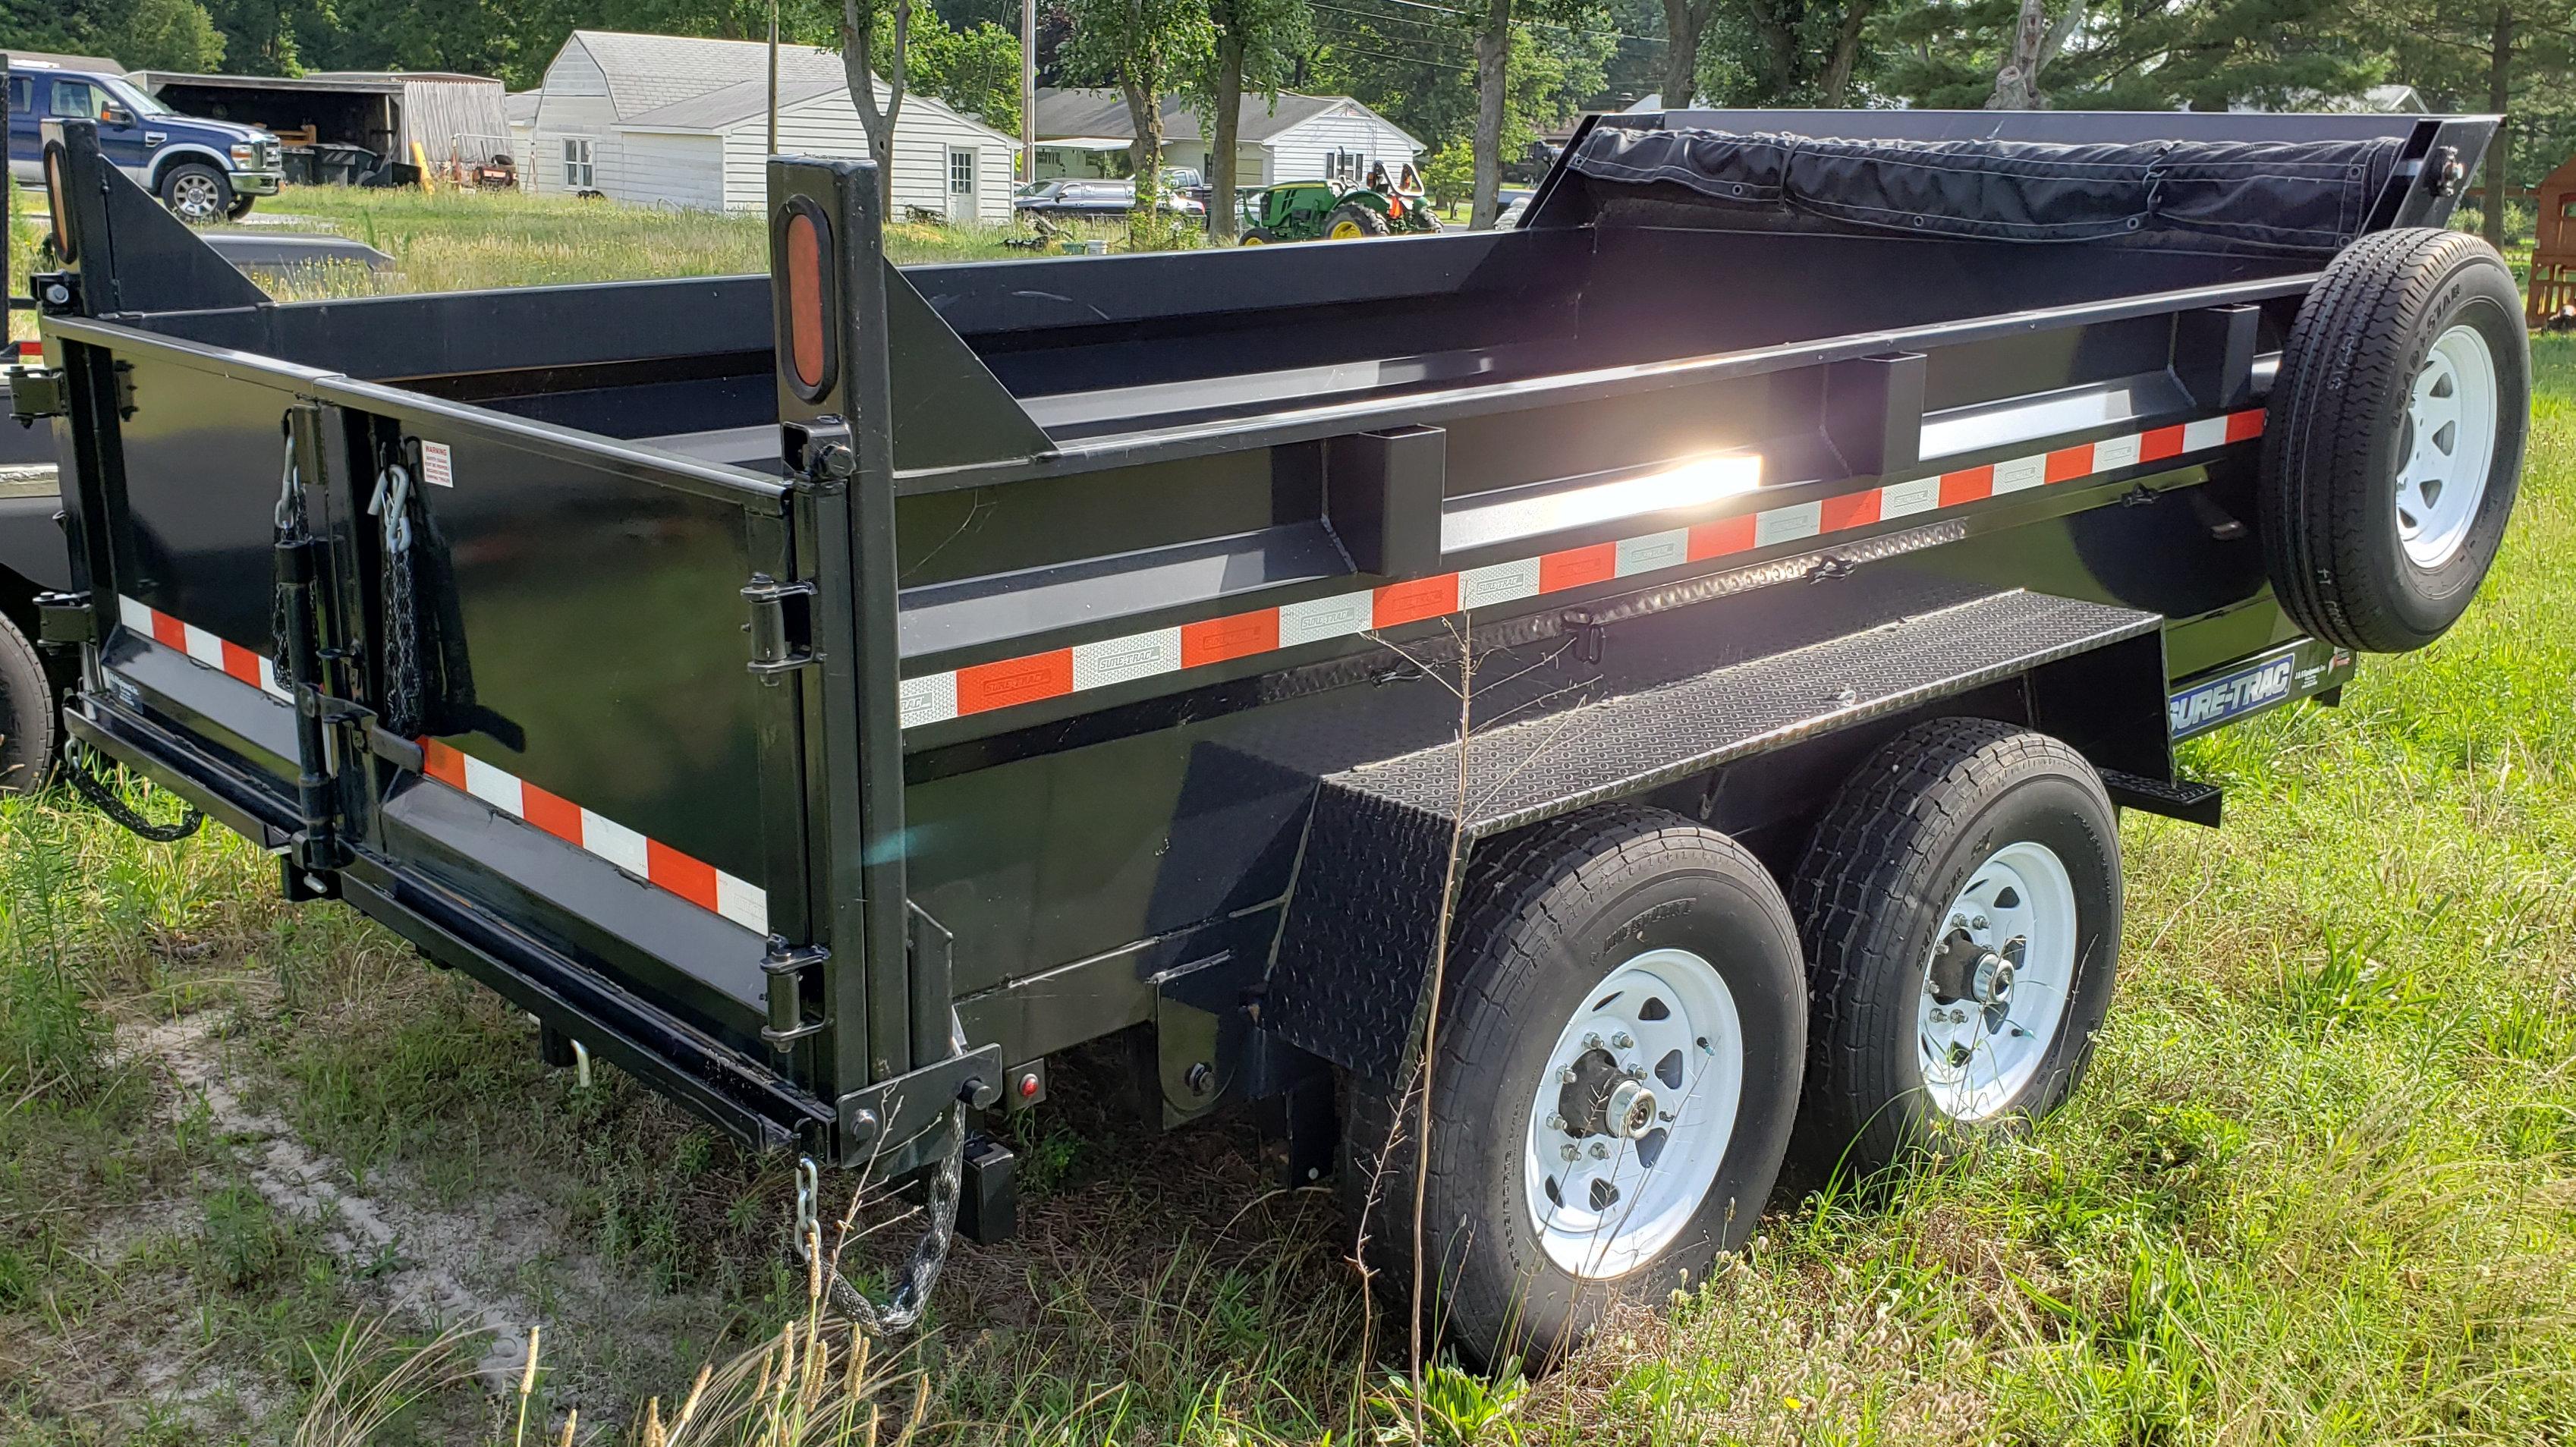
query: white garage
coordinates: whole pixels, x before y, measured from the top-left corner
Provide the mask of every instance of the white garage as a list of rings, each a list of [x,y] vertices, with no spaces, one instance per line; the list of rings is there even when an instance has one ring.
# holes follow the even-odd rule
[[[757,210],[766,194],[768,51],[763,43],[576,30],[548,69],[529,128],[531,157],[527,185],[541,192],[596,191],[619,200],[707,209]],[[922,94],[907,95],[896,128],[891,185],[897,214],[922,211],[961,221],[1007,222],[1011,215],[1013,139]],[[781,45],[779,59],[779,140],[781,153],[863,159],[868,153],[863,127],[847,92],[840,55],[810,47]]]

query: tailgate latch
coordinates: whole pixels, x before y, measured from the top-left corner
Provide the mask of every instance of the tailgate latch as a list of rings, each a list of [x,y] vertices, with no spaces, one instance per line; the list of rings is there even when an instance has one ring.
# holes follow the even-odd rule
[[[57,648],[89,644],[97,641],[96,618],[91,602],[91,595],[85,592],[41,592],[33,599],[38,615],[40,645]]]
[[[750,672],[767,683],[816,662],[811,643],[811,600],[817,589],[812,581],[782,582],[757,573],[741,591],[749,608],[748,630],[752,657],[747,666]]]

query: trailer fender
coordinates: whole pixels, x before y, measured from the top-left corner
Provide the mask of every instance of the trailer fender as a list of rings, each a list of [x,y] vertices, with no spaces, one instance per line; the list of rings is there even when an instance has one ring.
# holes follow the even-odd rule
[[[1463,787],[1456,743],[1442,743],[1323,777],[1267,983],[1264,1024],[1296,1046],[1377,1082],[1396,1079],[1414,1038],[1435,941],[1468,855],[1485,842],[1581,808],[1646,797],[1745,760],[1851,730],[1873,736],[1927,710],[1993,711],[2068,740],[2112,775],[2173,787],[2160,615],[2019,590],[1973,591],[1927,609],[1922,592],[1891,592],[1884,619],[1833,638],[1636,686],[1474,735]]]

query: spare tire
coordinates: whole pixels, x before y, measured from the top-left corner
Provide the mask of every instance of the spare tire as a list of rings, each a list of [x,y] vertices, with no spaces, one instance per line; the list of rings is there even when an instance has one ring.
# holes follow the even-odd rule
[[[2261,461],[2260,524],[2268,569],[2281,606],[2304,630],[2334,644],[2381,653],[2411,650],[2438,638],[2462,615],[2497,555],[2517,490],[2529,412],[2528,346],[2516,283],[2496,251],[2466,233],[2409,228],[2367,236],[2336,257],[2304,302],[2290,333],[2268,404]]]

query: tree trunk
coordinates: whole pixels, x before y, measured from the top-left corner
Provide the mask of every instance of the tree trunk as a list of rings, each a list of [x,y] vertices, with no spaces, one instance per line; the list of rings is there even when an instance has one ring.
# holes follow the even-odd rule
[[[1216,41],[1216,65],[1207,181],[1211,188],[1208,217],[1211,237],[1219,245],[1235,240],[1237,225],[1237,157],[1245,46],[1239,34],[1221,30]]]
[[[1129,108],[1134,137],[1128,150],[1135,183],[1135,199],[1131,215],[1131,233],[1155,221],[1161,189],[1160,167],[1163,142],[1163,125],[1159,98],[1161,77],[1141,75],[1131,72],[1122,75],[1121,88]]]
[[[1491,229],[1498,215],[1498,196],[1502,158],[1500,154],[1506,96],[1507,66],[1509,57],[1511,0],[1487,0],[1485,22],[1476,37],[1477,112],[1473,131],[1474,181],[1470,226],[1475,230]]]
[[[2088,0],[2073,0],[2054,25],[2047,22],[2045,0],[2023,0],[2011,48],[1998,72],[1995,89],[1985,106],[1990,109],[2047,109],[2047,100],[2040,84],[2043,69],[2057,57],[2083,23],[2088,11]]]
[[[887,102],[881,109],[876,101],[872,2],[868,0],[843,0],[843,58],[847,87],[866,134],[871,160],[877,166],[881,209],[887,220],[892,221],[892,165],[894,132],[906,90],[906,68],[911,0],[895,0],[892,16],[892,38]]]
[[[2003,110],[2028,110],[2041,108],[2044,102],[2038,84],[2042,48],[2048,28],[2043,0],[2022,0],[2018,20],[2007,52],[1997,72],[1994,89],[1985,108]]]
[[[2482,232],[2486,242],[2500,250],[2504,244],[2505,189],[2509,178],[2510,117],[2501,121],[2486,151]],[[2489,110],[2504,117],[2510,98],[2510,80],[2515,19],[2510,4],[2499,4],[2494,16],[2489,59]]]
[[[1841,108],[1847,104],[1850,82],[1855,69],[1866,22],[1875,9],[1876,0],[1847,0],[1847,7],[1819,85],[1819,101],[1827,108]]]
[[[1668,110],[1686,109],[1694,103],[1696,87],[1696,54],[1713,12],[1714,0],[1661,0],[1668,38],[1661,88],[1662,106]]]
[[[1799,98],[1802,53],[1797,30],[1798,16],[1784,12],[1783,6],[1790,0],[1752,0],[1748,7],[1753,25],[1762,46],[1762,72],[1758,94],[1746,99],[1757,106],[1789,105]]]

